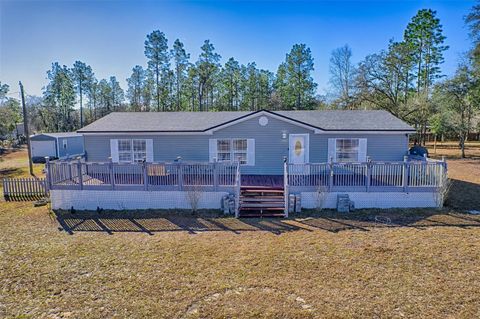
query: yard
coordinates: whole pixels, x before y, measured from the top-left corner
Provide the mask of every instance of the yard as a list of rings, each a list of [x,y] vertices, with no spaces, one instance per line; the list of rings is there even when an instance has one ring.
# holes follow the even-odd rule
[[[217,217],[212,213],[193,216],[178,213],[140,212],[87,214],[66,212],[49,213],[47,206],[34,208],[31,202],[0,202],[0,317],[27,318],[200,318],[264,317],[268,318],[363,317],[455,317],[472,318],[480,316],[480,215],[465,214],[466,209],[480,209],[480,145],[471,143],[467,151],[468,159],[459,161],[448,144],[437,146],[437,156],[449,155],[449,174],[454,184],[445,210],[422,210],[360,211],[344,216],[333,212],[311,213],[289,219],[241,219]],[[25,151],[18,151],[0,157],[0,177],[26,175]],[[35,166],[35,172],[40,175],[42,166]]]

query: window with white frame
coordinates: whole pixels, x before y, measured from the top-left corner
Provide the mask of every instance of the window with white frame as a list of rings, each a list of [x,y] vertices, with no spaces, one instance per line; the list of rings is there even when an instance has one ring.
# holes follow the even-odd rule
[[[217,139],[217,161],[222,162],[231,161],[235,161],[239,160],[240,164],[246,165],[248,161],[248,146],[247,139]]]
[[[146,139],[118,139],[118,156],[119,162],[143,162],[146,158]]]
[[[336,162],[357,162],[359,159],[359,139],[341,138],[343,139],[336,139],[336,144],[335,148],[336,152]]]

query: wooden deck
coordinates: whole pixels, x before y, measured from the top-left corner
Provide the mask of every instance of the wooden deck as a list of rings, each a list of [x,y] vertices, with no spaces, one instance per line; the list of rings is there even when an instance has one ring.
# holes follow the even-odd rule
[[[283,175],[241,175],[241,185],[242,187],[246,186],[251,187],[260,186],[264,188],[280,189],[284,189],[284,179]]]

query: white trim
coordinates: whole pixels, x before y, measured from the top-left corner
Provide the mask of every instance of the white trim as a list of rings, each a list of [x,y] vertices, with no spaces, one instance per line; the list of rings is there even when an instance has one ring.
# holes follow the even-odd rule
[[[247,140],[247,166],[255,166],[255,156],[256,152],[255,145],[255,139],[250,139],[252,138],[248,139]]]
[[[60,151],[59,153],[60,146],[59,143],[59,139],[58,137],[54,137],[55,139],[56,151],[55,149],[56,156],[57,158],[61,157],[59,155]],[[50,137],[52,137],[51,135]]]
[[[217,131],[233,125],[261,116],[271,117],[272,118],[283,121],[287,123],[295,125],[315,132],[316,133],[324,132],[311,126],[300,123],[293,120],[288,119],[273,113],[271,113],[264,111],[260,111],[260,112],[249,114],[240,119],[234,120],[228,123],[220,125],[214,128],[207,131],[205,132],[211,132],[210,134]]]
[[[357,161],[362,162],[366,162],[367,160],[368,155],[367,153],[368,151],[367,138],[359,138],[359,147],[358,152]]]
[[[217,139],[209,139],[209,162],[214,162],[216,161],[217,153],[218,155],[217,148]]]
[[[112,160],[112,162],[118,163],[119,161],[118,144],[118,139],[110,139],[110,156]]]
[[[214,129],[203,132],[110,132],[112,133],[104,132],[98,132],[80,133],[84,136],[94,136],[98,135],[103,136],[123,136],[127,135],[144,136],[155,135],[153,136],[162,135],[204,135],[213,135],[215,131],[227,127],[223,126]],[[356,131],[328,130],[330,131],[316,129],[312,127],[306,126],[302,124],[282,118],[279,119],[289,123],[295,125],[305,128],[312,131],[316,134],[333,134],[331,135],[340,134],[350,134],[354,135],[371,134],[389,135],[408,134],[416,134],[412,131]],[[229,124],[234,125],[231,123],[227,123]],[[238,122],[234,123],[237,124]]]
[[[146,147],[146,159],[145,157],[146,162],[153,162],[154,160],[154,152],[153,143],[153,139],[145,139]]]
[[[327,151],[327,162],[335,162],[336,160],[336,138],[328,138]]]
[[[389,135],[408,134],[415,134],[415,132],[409,131],[342,131],[338,130],[340,131],[322,131],[319,133],[324,134],[333,134],[331,135],[338,134],[350,134],[354,135],[376,134]]]
[[[211,135],[214,133],[210,132],[114,132],[110,133],[106,132],[92,132],[90,133],[82,133],[83,135],[88,136],[94,136],[98,135],[105,136],[128,136],[132,135],[136,136],[159,135]]]

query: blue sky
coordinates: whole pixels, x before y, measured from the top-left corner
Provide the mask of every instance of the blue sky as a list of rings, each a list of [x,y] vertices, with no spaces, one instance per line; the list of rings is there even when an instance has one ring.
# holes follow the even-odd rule
[[[144,41],[147,33],[157,29],[165,33],[171,46],[177,37],[181,40],[194,61],[198,58],[199,48],[205,39],[210,39],[222,57],[222,63],[232,56],[242,63],[255,61],[258,67],[275,71],[294,43],[304,43],[311,48],[315,63],[314,77],[319,86],[318,93],[323,94],[328,87],[328,69],[329,57],[332,50],[347,43],[352,48],[354,63],[362,60],[367,54],[374,53],[387,46],[389,39],[401,39],[405,27],[417,10],[424,8],[434,9],[441,20],[450,50],[445,53],[444,74],[449,75],[453,73],[460,54],[469,48],[468,30],[464,25],[463,18],[475,2],[469,1],[311,1],[297,2],[281,1],[245,2],[237,1],[223,2],[201,1],[186,2],[152,1],[44,1],[0,0],[0,82],[10,84],[12,93],[18,91],[18,80],[22,81],[28,94],[40,95],[46,83],[46,72],[54,61],[70,66],[78,59],[90,64],[99,79],[115,75],[126,90],[126,78],[130,75],[132,67],[137,64],[146,65],[144,54]]]

